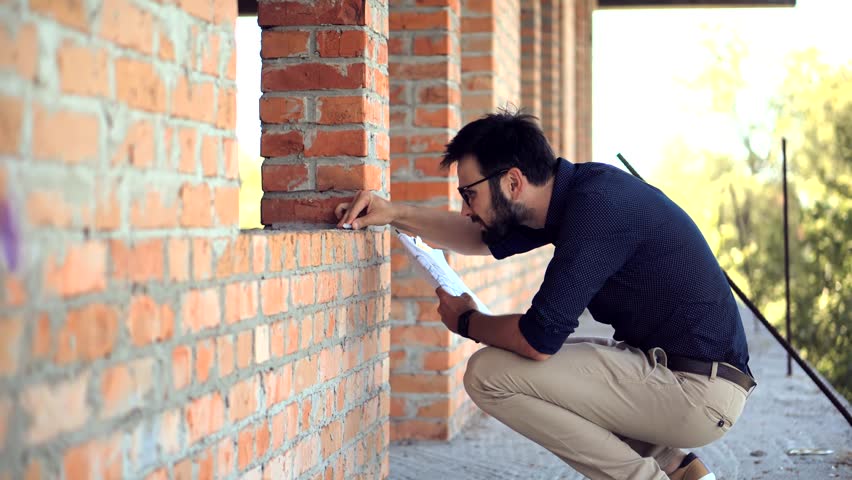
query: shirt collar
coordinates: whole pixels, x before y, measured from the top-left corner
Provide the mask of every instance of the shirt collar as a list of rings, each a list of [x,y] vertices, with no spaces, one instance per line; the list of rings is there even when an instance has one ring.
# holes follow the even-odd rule
[[[572,181],[576,167],[576,165],[561,157],[557,159],[557,165],[552,192],[547,212],[545,226],[545,230],[552,232],[558,231],[558,227],[562,220],[565,207],[568,198],[569,188]]]

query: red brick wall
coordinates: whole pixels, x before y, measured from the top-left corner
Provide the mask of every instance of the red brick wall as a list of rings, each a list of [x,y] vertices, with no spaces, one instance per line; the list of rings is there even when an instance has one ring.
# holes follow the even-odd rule
[[[389,376],[390,245],[387,231],[344,232],[314,229],[238,232],[233,36],[236,1],[182,2],[182,6],[119,0],[100,2],[34,2],[16,9],[17,24],[0,28],[0,200],[21,232],[18,252],[0,262],[0,478],[330,478],[387,476]],[[369,182],[387,178],[382,146],[387,123],[362,105],[383,104],[381,47],[387,7],[380,2],[367,2],[370,24],[356,26],[377,43],[361,67],[373,88],[351,103],[359,116],[329,114],[321,94],[303,95],[302,109],[308,119],[319,122],[316,137],[354,130],[365,149],[344,157],[328,149],[304,162],[318,190],[339,180],[332,168],[338,160]],[[319,1],[312,7],[338,20],[354,3]],[[264,113],[282,124],[295,108],[287,99]],[[347,47],[341,46],[337,64],[349,64]],[[303,139],[312,135],[304,125],[294,129]]]
[[[394,262],[393,284],[391,354],[391,437],[396,440],[413,438],[450,439],[457,435],[477,410],[464,391],[462,380],[468,357],[481,346],[450,333],[444,326],[437,312],[434,290],[414,273],[407,271],[408,264],[405,258],[394,253],[394,260],[407,268],[400,268]],[[532,296],[543,278],[543,273],[553,249],[545,248],[536,252],[522,255],[498,262],[488,257],[477,257],[448,254],[448,262],[494,313],[521,313],[527,310]]]
[[[441,169],[439,165],[444,147],[456,133],[461,123],[459,4],[457,0],[430,2],[429,6],[418,6],[403,0],[391,0],[390,7],[389,67],[391,84],[391,200],[451,209],[458,202],[452,194],[456,185],[455,169]],[[399,243],[393,240],[392,245],[391,376],[391,439],[419,437],[447,438],[447,413],[441,410],[449,391],[442,379],[420,375],[423,370],[419,368],[415,371],[401,366],[399,360],[410,352],[449,345],[452,335],[442,324],[418,325],[414,310],[421,306],[426,311],[437,308],[434,291],[413,269]],[[419,391],[423,388],[434,388],[433,392],[423,397]]]
[[[387,42],[388,24],[386,1],[324,0],[297,4],[262,0],[259,4],[258,22],[263,28],[261,55],[263,59],[260,112],[263,128],[260,153],[264,158],[262,173],[264,194],[261,204],[261,223],[272,226],[297,222],[312,223],[336,223],[332,208],[361,188],[385,193],[389,190],[387,176],[389,156]]]
[[[422,3],[394,0],[389,17],[393,30],[388,48],[388,6],[381,0],[317,0],[301,3],[261,2],[263,81],[264,223],[282,231],[239,232],[235,120],[234,1],[182,2],[180,6],[125,0],[99,2],[36,2],[15,11],[18,24],[0,28],[0,200],[21,232],[18,254],[0,261],[0,342],[0,478],[122,478],[301,477],[386,476],[389,438],[452,438],[475,411],[460,385],[465,363],[477,346],[448,333],[436,318],[434,291],[414,276],[385,231],[348,232],[325,230],[333,205],[359,188],[372,189],[398,200],[458,209],[455,172],[436,169],[443,146],[466,120],[520,97],[520,2],[438,0]],[[502,262],[451,255],[449,261],[495,312],[523,312],[540,280],[549,254],[545,251]],[[557,49],[547,48],[548,18],[558,18],[542,6],[542,101],[549,130],[576,106],[577,123],[588,105],[588,43],[575,45],[576,97],[566,103],[555,102],[560,62]],[[574,28],[579,37],[589,26],[578,16]]]

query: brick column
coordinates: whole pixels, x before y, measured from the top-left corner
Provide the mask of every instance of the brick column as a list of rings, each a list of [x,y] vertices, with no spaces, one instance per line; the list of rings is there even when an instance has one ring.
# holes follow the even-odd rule
[[[561,8],[562,0],[542,0],[542,111],[541,122],[544,132],[556,154],[561,156],[561,141],[560,130],[562,126],[561,118],[562,92],[560,80],[561,69],[560,64],[560,43],[562,38],[560,26]]]
[[[495,90],[497,107],[508,106],[519,106],[521,102],[521,6],[522,0],[496,0],[492,3],[495,20],[495,28],[493,44],[494,48],[496,81]]]
[[[464,46],[462,53],[463,125],[494,109],[496,105],[495,96],[495,66],[493,36],[496,25],[492,11],[493,1],[473,2],[466,0],[463,4],[463,14],[461,32],[462,39]]]
[[[460,127],[460,101],[459,5],[457,1],[432,1],[429,6],[415,6],[413,1],[391,0],[390,5],[390,27],[391,129],[392,175],[391,196],[392,200],[446,208],[459,207],[454,194],[456,185],[455,170],[441,170],[439,165],[443,149]],[[437,368],[431,359],[434,351],[444,349],[455,342],[451,333],[439,322],[432,321],[436,306],[434,290],[413,270],[398,241],[392,243],[392,262],[391,409],[391,439],[426,438],[447,439],[451,436],[448,418],[452,416],[450,374],[446,368]]]
[[[318,0],[307,2],[279,2],[260,0],[258,22],[263,27],[261,56],[263,56],[261,114],[263,129],[261,144],[263,197],[261,205],[261,222],[268,226],[295,223],[334,223],[333,207],[359,189],[375,190],[385,195],[388,190],[387,163],[389,158],[387,51],[387,17],[386,2],[379,0]]]
[[[454,171],[438,170],[442,150],[459,127],[460,96],[464,98],[464,122],[469,121],[508,102],[518,105],[520,94],[520,4],[516,1],[466,1],[462,9],[456,1],[430,2],[430,6],[418,7],[411,1],[391,1],[390,75],[391,79],[392,200],[456,209],[460,208]],[[462,383],[466,360],[478,346],[448,332],[437,317],[435,291],[412,270],[404,253],[395,244],[392,256],[391,435],[393,439],[418,438],[451,439],[477,410],[465,393]],[[528,298],[526,289],[518,285],[509,285],[514,265],[499,266],[485,259],[466,259],[449,253],[448,260],[491,305],[513,311]],[[459,53],[459,9],[465,14],[462,22],[464,58]],[[463,94],[459,94],[460,59]],[[537,264],[528,257],[526,265]]]
[[[462,40],[464,45],[462,55],[463,123],[467,123],[508,104],[519,105],[521,80],[520,73],[520,5],[518,0],[464,0],[462,4]]]
[[[575,152],[574,156],[577,162],[585,162],[592,161],[592,14],[596,2],[592,0],[577,0],[574,4],[574,70],[575,74],[574,91],[574,101],[575,135],[573,139],[575,144]]]
[[[576,95],[575,76],[576,72],[575,33],[575,13],[576,1],[563,1],[560,6],[560,37],[559,62],[558,66],[560,95],[559,120],[561,126],[558,132],[558,141],[561,147],[555,153],[576,162],[576,124],[575,111]]]
[[[528,0],[521,3],[521,53],[522,105],[528,112],[541,118],[542,106],[541,98],[542,60],[542,23],[541,0]]]

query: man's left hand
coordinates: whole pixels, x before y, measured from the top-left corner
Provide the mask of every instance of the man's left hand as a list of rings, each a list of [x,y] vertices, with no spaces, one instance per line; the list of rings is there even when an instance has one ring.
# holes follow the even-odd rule
[[[458,319],[461,314],[471,309],[477,309],[477,305],[473,299],[469,294],[464,293],[460,296],[454,296],[445,291],[442,287],[437,287],[436,292],[440,302],[437,312],[441,315],[441,319],[448,329],[454,333],[458,333]]]

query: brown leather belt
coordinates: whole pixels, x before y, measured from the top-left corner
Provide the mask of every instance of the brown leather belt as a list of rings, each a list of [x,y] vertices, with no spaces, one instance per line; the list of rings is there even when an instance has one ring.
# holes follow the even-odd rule
[[[693,359],[685,357],[673,356],[669,356],[667,362],[667,367],[671,370],[710,376],[712,372],[713,362],[703,361]],[[719,361],[716,376],[732,382],[740,386],[748,392],[757,385],[755,380],[750,376],[733,367],[724,364]]]

